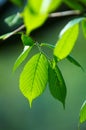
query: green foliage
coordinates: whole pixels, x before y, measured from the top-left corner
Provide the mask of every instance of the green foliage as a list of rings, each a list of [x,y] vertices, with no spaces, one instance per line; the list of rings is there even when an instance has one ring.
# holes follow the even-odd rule
[[[21,19],[21,15],[22,14],[19,13],[15,14],[6,18],[5,21],[9,26],[13,26],[18,24],[18,22],[19,24]]]
[[[86,101],[85,101],[82,106],[80,111],[80,115],[79,122],[82,123],[85,121],[86,121]]]
[[[33,14],[29,8],[27,7],[29,6],[26,6],[23,13],[23,17],[25,25],[27,30],[27,34],[30,34],[31,31],[39,27],[44,23],[48,16],[47,14],[41,14],[43,15],[39,14]]]
[[[70,62],[79,67],[83,70],[85,70],[83,68],[78,61],[77,61],[72,57],[69,55],[68,54],[67,58]]]
[[[52,66],[52,64],[50,64],[49,69],[49,85],[50,91],[53,97],[57,99],[62,102],[64,107],[65,107],[65,103],[66,93],[66,86],[62,75],[57,65],[55,64],[54,66],[54,62]]]
[[[30,37],[24,34],[22,34],[21,38],[24,45],[25,46],[32,46],[34,43],[33,39]]]
[[[48,62],[46,58],[42,53],[37,53],[39,54],[34,55],[28,62],[25,66],[21,74],[20,79],[20,89],[24,95],[29,101],[30,102],[30,106],[31,106],[33,99],[37,98],[38,96],[42,94],[46,87],[46,86],[48,79]]]
[[[15,63],[13,69],[14,72],[26,58],[28,55],[28,54],[32,48],[33,47],[25,46],[23,51],[18,58]]]
[[[84,35],[86,38],[86,19],[84,13],[83,15],[85,8],[86,4],[86,0],[27,0],[27,2],[22,12],[16,14],[9,17],[5,19],[5,22],[10,26],[16,25],[21,22],[20,21],[22,17],[22,21],[24,23],[23,27],[27,27],[25,32],[18,32],[22,29],[21,27],[9,33],[0,36],[0,39],[4,40],[15,34],[21,34],[21,39],[23,43],[24,47],[24,49],[16,61],[13,70],[14,72],[28,56],[31,49],[35,46],[37,46],[39,50],[39,53],[34,55],[30,59],[26,64],[20,76],[20,89],[24,96],[29,100],[30,106],[31,106],[33,100],[35,99],[43,93],[46,87],[48,81],[49,83],[49,88],[51,93],[53,97],[61,102],[65,108],[66,90],[67,92],[66,87],[64,79],[61,72],[58,67],[58,62],[59,62],[65,58],[67,58],[70,62],[83,69],[81,65],[72,57],[70,55],[71,52],[74,47],[76,41],[78,37],[79,31],[79,23],[82,22],[82,26]],[[82,15],[82,17],[75,18],[72,20],[63,28],[55,45],[52,45],[47,43],[43,43],[39,44],[39,43],[34,41],[30,36],[30,33],[37,28],[42,26],[45,22],[49,16],[49,13],[56,10],[62,3],[64,3],[70,7],[74,9],[78,9]],[[86,119],[86,102],[85,102],[82,107],[80,111],[80,123],[83,123]],[[52,58],[48,58],[50,57],[42,50],[42,46],[48,47],[48,48],[53,50]],[[19,6],[21,6],[24,1],[22,0],[10,0],[14,3]]]
[[[23,1],[25,0],[9,0],[12,2],[16,5],[20,7],[23,5]]]
[[[79,0],[64,0],[64,1],[67,5],[73,9],[82,10],[83,10],[83,6],[79,3]]]
[[[61,60],[67,57],[70,53],[74,46],[78,36],[79,29],[79,25],[78,24],[74,25],[74,26],[70,28],[65,32],[64,33],[57,42],[56,46],[54,50],[54,55],[59,59],[57,60]],[[75,32],[76,35],[74,35]]]
[[[62,0],[36,0],[38,1],[32,0],[28,0],[28,4],[30,8],[34,13],[41,14],[45,14],[53,11],[61,4]]]
[[[85,18],[82,22],[82,25],[83,33],[86,39],[86,20]]]

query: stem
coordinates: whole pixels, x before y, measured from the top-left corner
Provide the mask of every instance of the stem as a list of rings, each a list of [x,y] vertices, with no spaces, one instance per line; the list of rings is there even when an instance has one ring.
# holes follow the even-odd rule
[[[57,17],[69,16],[74,15],[80,15],[81,13],[81,11],[79,10],[74,10],[76,11],[72,10],[70,11],[65,11],[61,12],[51,13],[49,16],[50,18]]]
[[[80,15],[82,13],[78,10],[74,10],[76,11],[70,10],[72,11],[66,11],[53,13],[49,14],[49,18],[61,17],[65,16],[76,15]],[[18,28],[12,32],[6,37],[3,39],[5,40],[12,36],[13,35],[17,33],[26,27],[25,26],[24,24],[22,25]]]

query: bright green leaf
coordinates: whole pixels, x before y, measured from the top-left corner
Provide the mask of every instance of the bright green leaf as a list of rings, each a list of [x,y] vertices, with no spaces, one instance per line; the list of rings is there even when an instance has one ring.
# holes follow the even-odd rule
[[[80,112],[80,117],[79,122],[82,123],[85,121],[86,121],[86,101],[85,101],[82,106]]]
[[[28,36],[24,34],[23,33],[21,37],[23,44],[27,46],[27,45],[31,46],[35,43],[34,42],[31,37]]]
[[[43,54],[39,53],[35,55],[28,61],[28,62],[25,66],[21,74],[20,79],[20,89],[24,96],[29,100],[30,106],[31,106],[33,100],[42,94],[46,87],[46,86],[48,79],[48,62],[46,58]]]
[[[66,87],[62,74],[57,65],[54,66],[54,67],[50,65],[49,68],[49,85],[50,91],[53,97],[57,99],[62,102],[64,107],[65,107],[65,103],[66,93]]]
[[[85,18],[82,22],[82,25],[83,33],[86,39],[86,20]]]
[[[15,71],[26,58],[28,55],[28,54],[32,48],[33,47],[25,46],[23,51],[16,61],[13,68],[13,71]]]
[[[70,53],[72,50],[74,46],[78,36],[79,30],[79,24],[76,24],[70,28],[65,32],[63,34],[58,41],[57,40],[56,46],[54,50],[54,54],[58,59],[59,60],[66,58]]]
[[[19,24],[21,21],[21,17],[20,13],[16,13],[18,14],[15,14],[6,18],[5,21],[9,26],[13,26]]]
[[[78,61],[77,61],[72,57],[70,55],[68,56],[67,57],[67,58],[70,62],[79,67],[83,70],[85,70],[83,68]]]
[[[53,11],[59,6],[62,0],[28,0],[28,4],[31,9],[32,11],[33,9],[33,12],[41,14],[45,14]]]
[[[33,30],[41,26],[42,26],[42,25],[46,20],[48,16],[48,14],[41,14],[43,15],[39,14],[33,14],[28,7],[29,6],[26,6],[23,13],[24,22],[27,30],[27,34],[28,34]]]
[[[80,17],[82,18],[76,18],[73,20],[72,20],[69,22],[68,23],[62,30],[60,34],[60,37],[69,29],[75,25],[81,22],[86,18],[84,17]]]

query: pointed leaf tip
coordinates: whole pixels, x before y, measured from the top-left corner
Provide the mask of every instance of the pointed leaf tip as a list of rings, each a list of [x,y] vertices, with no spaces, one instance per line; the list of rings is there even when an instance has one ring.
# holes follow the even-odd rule
[[[43,54],[39,53],[35,55],[26,63],[26,64],[20,76],[20,89],[24,96],[29,100],[30,106],[31,108],[32,104],[32,101],[42,94],[44,91],[45,90],[48,79],[48,62],[46,58]]]
[[[57,65],[55,66],[51,66],[50,64],[49,69],[49,88],[51,93],[54,98],[60,100],[58,101],[62,102],[64,108],[65,108],[65,104],[66,92],[66,86],[62,75]]]

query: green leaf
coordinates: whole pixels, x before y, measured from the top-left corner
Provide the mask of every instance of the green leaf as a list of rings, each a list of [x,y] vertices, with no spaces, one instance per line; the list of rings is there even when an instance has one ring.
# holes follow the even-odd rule
[[[43,93],[46,87],[46,86],[48,79],[48,62],[46,58],[42,53],[39,53],[35,55],[28,61],[23,70],[20,77],[20,89],[24,96],[29,100],[30,106],[31,108],[32,101]]]
[[[76,24],[70,28],[65,32],[63,34],[58,41],[57,40],[56,46],[54,50],[54,55],[59,59],[57,60],[61,60],[65,58],[69,55],[73,48],[77,39],[79,31],[79,24]]]
[[[42,26],[42,25],[46,20],[48,16],[48,14],[41,14],[43,15],[39,14],[33,14],[28,7],[29,6],[26,6],[23,13],[23,17],[25,25],[27,30],[27,34],[28,34],[33,30],[41,26]]]
[[[24,1],[25,0],[9,0],[18,6],[22,6]]]
[[[82,22],[82,27],[84,36],[86,39],[86,20],[85,18]]]
[[[12,32],[5,34],[0,36],[0,39],[3,40],[7,39],[9,37],[14,33]]]
[[[28,4],[32,11],[35,13],[43,14],[48,13],[53,11],[61,4],[62,0],[28,0]]]
[[[79,122],[82,123],[85,121],[86,121],[86,101],[85,101],[82,106],[80,111],[80,115]]]
[[[57,99],[62,102],[64,107],[65,107],[65,103],[66,93],[66,87],[62,74],[57,65],[53,66],[50,65],[49,68],[49,85],[50,91],[52,95],[55,99]]]
[[[15,71],[26,58],[28,55],[28,54],[32,48],[33,47],[25,46],[23,51],[16,61],[13,68],[13,71]]]
[[[33,39],[30,37],[24,34],[23,33],[21,37],[23,44],[27,46],[27,45],[32,46],[34,43]]]
[[[69,29],[75,25],[81,22],[86,18],[84,17],[80,17],[82,18],[76,18],[72,20],[69,22],[68,23],[62,30],[60,33],[60,37]]]
[[[18,14],[15,14],[6,18],[5,21],[9,26],[13,26],[19,24],[21,20],[21,16],[20,13],[16,13]]]
[[[83,10],[83,6],[76,0],[64,0],[64,4],[65,2],[69,7],[77,10],[81,10],[82,11]]]
[[[85,70],[83,68],[78,61],[77,61],[72,57],[70,55],[68,56],[67,57],[67,58],[70,62],[79,67],[83,70]]]

